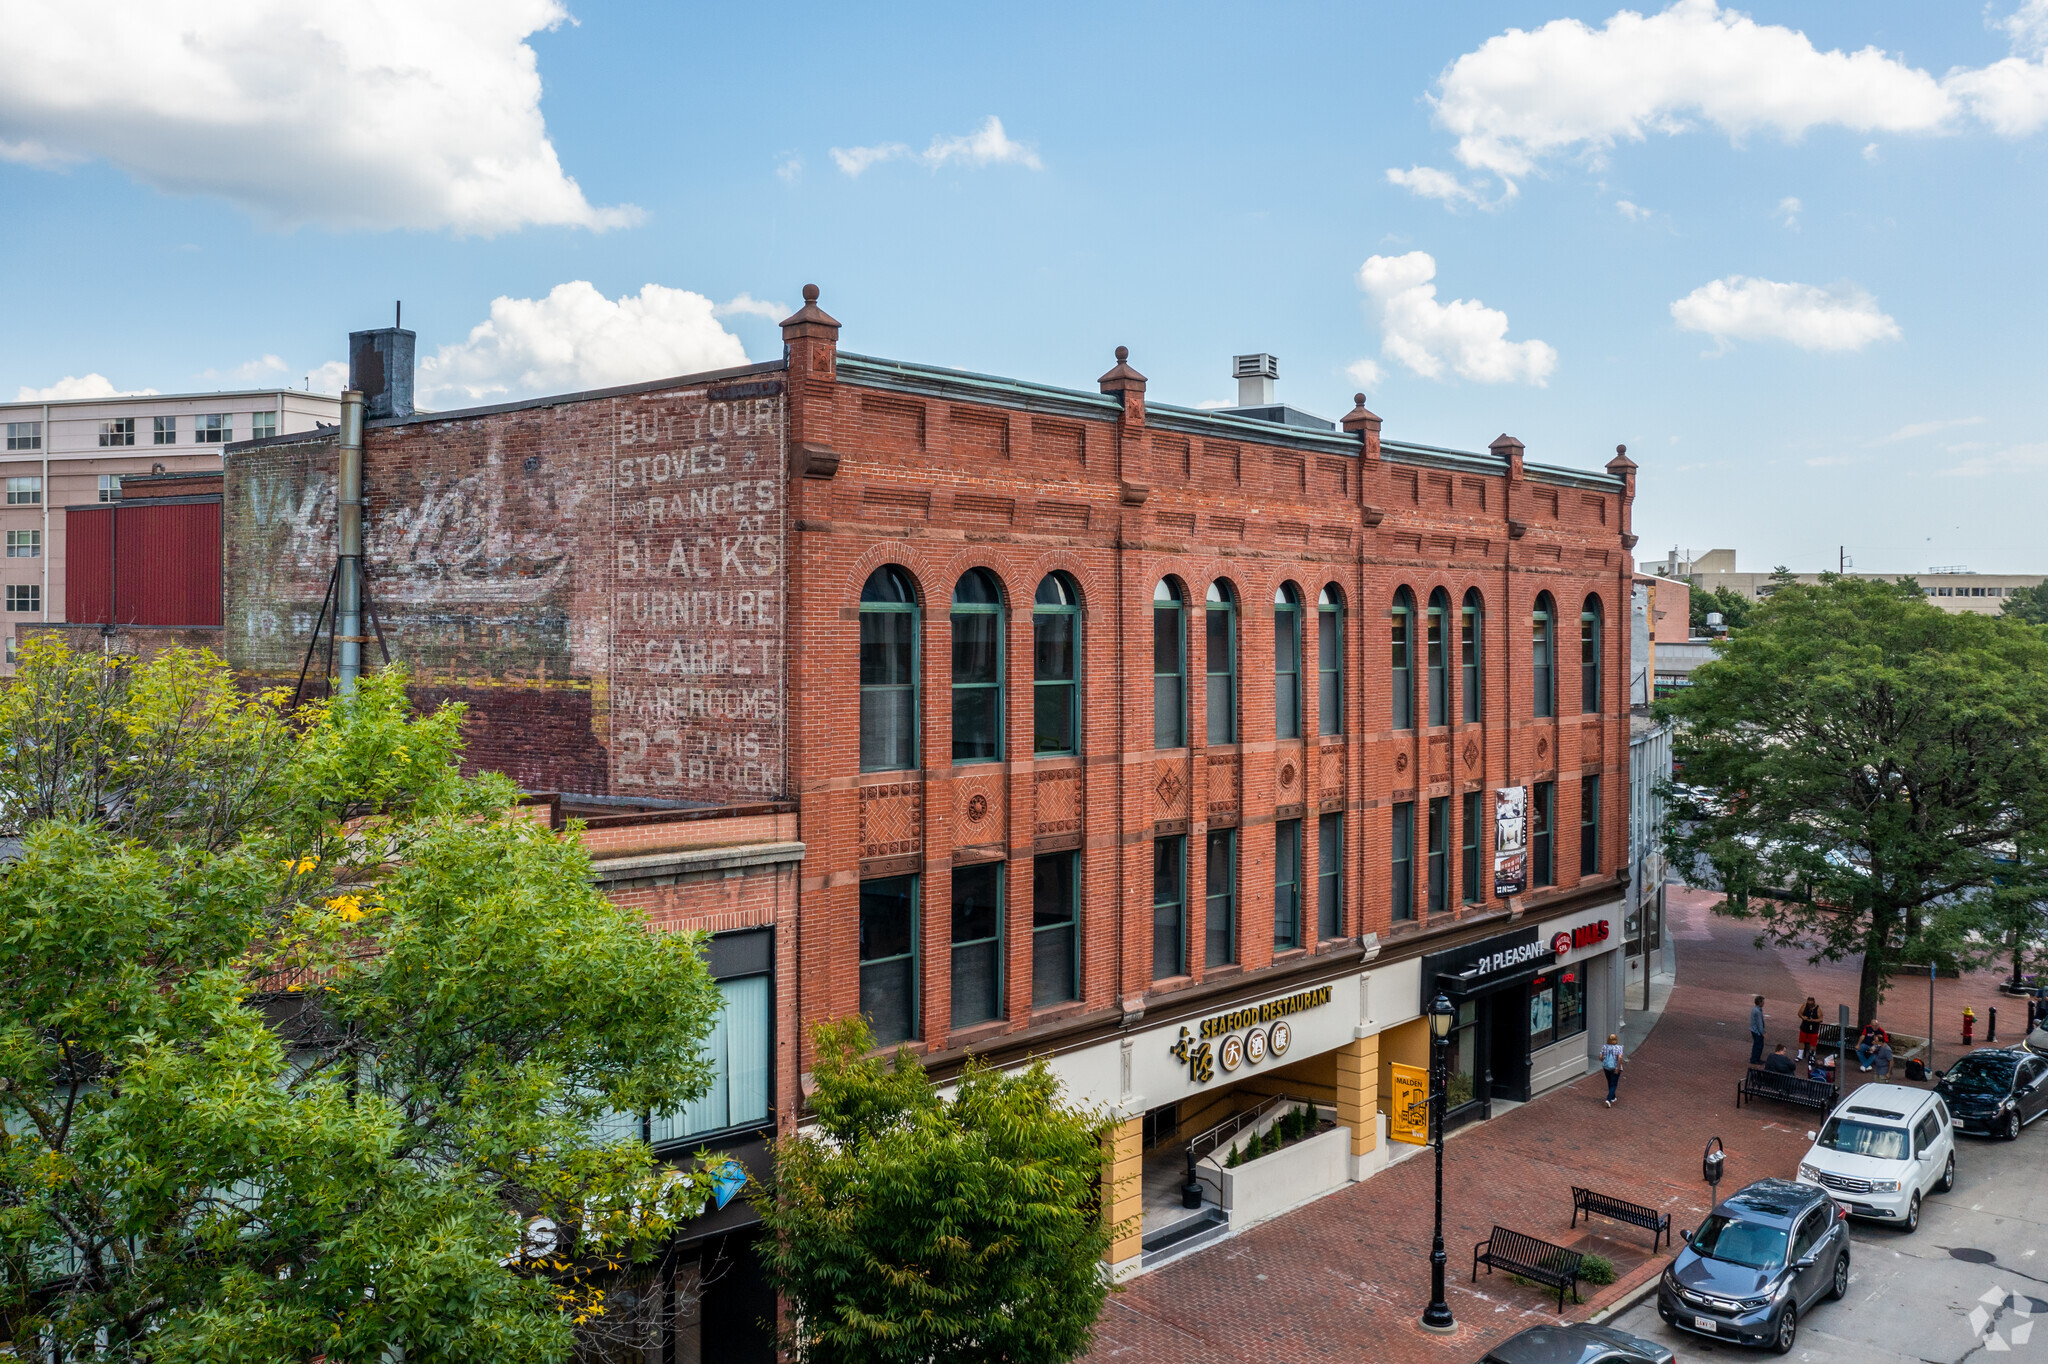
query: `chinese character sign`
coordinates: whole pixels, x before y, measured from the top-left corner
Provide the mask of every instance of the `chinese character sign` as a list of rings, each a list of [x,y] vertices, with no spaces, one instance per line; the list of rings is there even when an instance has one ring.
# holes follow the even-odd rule
[[[1521,894],[1526,890],[1528,881],[1527,855],[1528,851],[1528,787],[1519,786],[1496,789],[1494,893],[1496,898],[1505,898]]]

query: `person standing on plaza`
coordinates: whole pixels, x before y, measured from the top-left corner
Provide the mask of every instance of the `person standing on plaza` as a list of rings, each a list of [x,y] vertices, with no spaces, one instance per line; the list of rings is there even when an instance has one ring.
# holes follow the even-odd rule
[[[1750,1016],[1749,1025],[1752,1041],[1752,1047],[1749,1065],[1754,1066],[1761,1065],[1764,1057],[1766,1018],[1763,1007],[1764,997],[1760,994],[1755,996]]]
[[[1809,995],[1800,1011],[1798,1037],[1798,1059],[1804,1059],[1817,1053],[1822,1022],[1822,1011],[1814,997]]]
[[[1606,1106],[1611,1108],[1616,1101],[1618,1084],[1624,1068],[1624,1053],[1617,1034],[1610,1033],[1607,1043],[1600,1049],[1600,1061],[1607,1083]]]

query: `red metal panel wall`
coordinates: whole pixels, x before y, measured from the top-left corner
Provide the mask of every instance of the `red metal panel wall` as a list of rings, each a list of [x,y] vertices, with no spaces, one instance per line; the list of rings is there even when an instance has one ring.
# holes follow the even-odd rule
[[[66,584],[65,619],[75,623],[111,624],[112,594],[111,550],[114,509],[110,506],[86,510],[68,509],[65,513]]]
[[[214,502],[121,506],[116,514],[115,605],[119,624],[172,625],[221,625],[220,503]]]
[[[214,501],[119,505],[67,512],[67,619],[74,623],[140,625],[217,626],[221,624],[220,504]]]

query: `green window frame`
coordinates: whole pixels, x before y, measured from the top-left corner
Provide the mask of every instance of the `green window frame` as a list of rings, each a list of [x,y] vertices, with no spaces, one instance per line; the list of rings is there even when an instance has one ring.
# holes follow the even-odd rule
[[[1581,614],[1581,646],[1582,714],[1600,714],[1603,708],[1602,663],[1604,622],[1601,602],[1597,596],[1588,596]]]
[[[1460,693],[1463,719],[1465,723],[1478,723],[1482,720],[1483,700],[1483,604],[1477,589],[1468,589],[1463,598],[1460,620]]]
[[[1209,831],[1206,838],[1205,965],[1209,970],[1237,962],[1237,939],[1238,829],[1230,828]]]
[[[1432,916],[1446,911],[1449,907],[1448,862],[1449,797],[1433,797],[1428,801],[1427,856],[1427,897],[1428,911]]]
[[[1065,572],[1047,574],[1038,585],[1033,606],[1034,654],[1034,755],[1041,756],[1075,755],[1080,752],[1079,675],[1081,664],[1081,614],[1079,593],[1072,579]]]
[[[1462,902],[1469,905],[1483,902],[1486,893],[1482,859],[1483,800],[1481,791],[1471,791],[1462,796],[1462,868]]]
[[[918,766],[918,688],[920,665],[920,614],[914,582],[906,570],[894,564],[875,569],[862,589],[859,611],[860,753],[862,772],[911,770]]]
[[[1277,820],[1275,824],[1275,854],[1274,943],[1276,950],[1298,949],[1303,946],[1302,885],[1302,819]]]
[[[1154,720],[1156,749],[1179,749],[1187,746],[1186,681],[1186,636],[1182,595],[1177,583],[1162,578],[1155,586],[1153,605]]]
[[[1427,680],[1427,722],[1432,728],[1448,725],[1450,712],[1449,673],[1445,633],[1449,611],[1449,598],[1442,588],[1432,590],[1428,602],[1425,639]]]
[[[1415,902],[1413,868],[1414,846],[1414,801],[1393,803],[1391,822],[1391,864],[1392,918],[1397,921],[1412,921],[1415,917]]]
[[[1275,737],[1284,741],[1302,738],[1301,693],[1302,639],[1302,612],[1300,594],[1292,583],[1284,583],[1274,593],[1274,606]]]
[[[1395,592],[1390,611],[1390,692],[1392,728],[1396,730],[1414,729],[1414,610],[1412,593],[1405,586]]]
[[[1325,586],[1319,596],[1317,609],[1318,685],[1318,733],[1325,736],[1338,736],[1344,732],[1344,615],[1340,590],[1333,584]]]
[[[1186,913],[1186,839],[1182,834],[1154,838],[1153,911],[1153,979],[1162,980],[1187,974]]]
[[[1079,907],[1080,903],[1080,852],[1070,851],[1035,858],[1032,941],[1032,1004],[1036,1010],[1080,999]]]
[[[861,1013],[868,1018],[876,1046],[886,1046],[920,1037],[920,980],[918,913],[919,878],[914,874],[863,881],[860,887],[859,936],[859,985]]]
[[[1532,788],[1530,813],[1531,825],[1531,886],[1541,887],[1555,884],[1554,834],[1555,816],[1555,782],[1539,782]]]
[[[978,567],[965,572],[955,586],[951,607],[952,762],[957,765],[1000,761],[1004,755],[1004,615],[1000,585],[990,571]]]
[[[951,1023],[954,1028],[968,1027],[1003,1016],[1002,932],[1005,866],[998,861],[954,868],[952,879],[951,929]]]
[[[1533,699],[1532,710],[1535,718],[1553,718],[1555,713],[1555,646],[1553,626],[1556,608],[1548,592],[1539,594],[1531,620],[1531,631]]]
[[[1238,620],[1236,594],[1227,582],[1210,583],[1205,604],[1205,644],[1207,743],[1213,745],[1238,743],[1237,720],[1237,694]]]
[[[1581,778],[1580,844],[1580,876],[1585,877],[1597,874],[1600,862],[1601,777],[1594,775]]]
[[[1320,941],[1344,936],[1344,816],[1340,811],[1321,815],[1318,822],[1318,931]]]

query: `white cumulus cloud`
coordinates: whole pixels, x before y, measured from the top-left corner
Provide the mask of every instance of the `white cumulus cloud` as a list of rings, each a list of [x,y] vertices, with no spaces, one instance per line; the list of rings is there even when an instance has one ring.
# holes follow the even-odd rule
[[[1540,340],[1508,342],[1508,315],[1474,300],[1438,301],[1433,281],[1438,266],[1427,252],[1415,251],[1399,256],[1372,256],[1361,266],[1356,279],[1380,317],[1383,354],[1425,378],[1442,379],[1446,368],[1469,380],[1488,383],[1519,382],[1543,386],[1558,361],[1555,349]]]
[[[1484,185],[1467,184],[1452,173],[1435,167],[1413,166],[1408,170],[1388,168],[1384,175],[1389,183],[1409,190],[1419,197],[1438,199],[1451,209],[1464,203],[1486,209],[1498,209],[1517,195],[1519,189],[1511,182],[1505,183],[1501,194],[1496,198],[1489,198]]]
[[[315,367],[305,378],[308,389],[312,392],[339,395],[346,389],[350,375],[347,362],[340,360],[332,360]]]
[[[1653,212],[1627,200],[1618,200],[1616,204],[1617,211],[1631,222],[1643,222],[1654,216]]]
[[[1877,48],[1819,50],[1800,30],[1760,22],[1710,0],[1681,0],[1652,15],[1622,9],[1597,28],[1576,19],[1556,19],[1532,30],[1510,29],[1456,59],[1441,77],[1433,101],[1438,121],[1456,137],[1456,156],[1465,166],[1509,179],[1533,173],[1547,157],[1574,153],[1598,156],[1616,143],[1684,132],[1704,122],[1734,139],[1765,131],[1791,140],[1816,127],[1836,127],[1866,133],[1933,133],[1955,129],[1973,119],[2003,136],[2019,137],[2048,124],[2048,0],[2031,0],[2004,26],[2014,55],[1983,68],[1955,68],[1939,78]]]
[[[720,318],[739,315],[757,316],[772,322],[778,322],[796,311],[786,304],[754,299],[749,293],[743,292],[732,299],[713,306],[713,315]]]
[[[0,30],[10,34],[8,78],[0,84],[0,158],[44,167],[102,159],[165,193],[218,196],[281,226],[308,222],[343,228],[444,229],[486,235],[534,224],[602,229],[638,221],[636,208],[593,206],[563,169],[543,123],[537,56],[525,39],[570,18],[560,0],[360,0],[348,5],[303,5],[284,0],[0,0]]]
[[[637,294],[608,299],[588,281],[559,283],[542,299],[499,297],[492,301],[489,318],[474,327],[464,342],[445,345],[418,364],[417,393],[422,405],[441,408],[616,386],[747,364],[742,343],[718,323],[714,302],[699,293],[648,283]]]
[[[1014,164],[1038,171],[1044,167],[1033,145],[1010,139],[998,117],[992,115],[973,133],[957,136],[936,136],[922,153],[898,141],[849,148],[831,147],[830,154],[842,173],[856,178],[874,165],[893,160],[915,160],[934,171],[954,162],[977,168],[1000,164]]]
[[[66,376],[48,387],[38,388],[29,385],[19,386],[16,402],[50,402],[123,396],[144,396],[158,393],[154,388],[120,390],[104,375],[93,372],[82,376]]]
[[[1808,351],[1857,351],[1876,341],[1898,339],[1903,334],[1897,322],[1879,309],[1876,298],[1857,286],[1845,284],[1828,288],[1734,275],[1701,286],[1669,306],[1671,315],[1681,329],[1709,334],[1724,346],[1732,340],[1783,340]]]
[[[1362,386],[1370,387],[1379,383],[1383,373],[1378,363],[1368,358],[1356,361],[1346,368],[1346,373],[1356,382]]]

